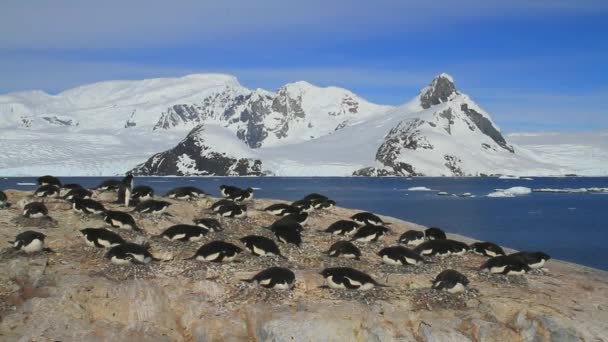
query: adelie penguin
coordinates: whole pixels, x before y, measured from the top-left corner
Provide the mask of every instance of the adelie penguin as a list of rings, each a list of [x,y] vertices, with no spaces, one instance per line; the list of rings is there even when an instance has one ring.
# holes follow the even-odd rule
[[[91,247],[104,248],[109,248],[117,246],[121,244],[125,243],[124,239],[119,235],[107,229],[103,228],[88,228],[80,230],[86,244]]]
[[[449,293],[457,293],[464,292],[469,283],[469,281],[466,276],[457,271],[450,269],[440,272],[432,282],[432,289],[439,290],[443,290]]]
[[[18,251],[22,251],[26,253],[32,253],[39,252],[44,250],[46,251],[53,252],[48,248],[44,248],[44,243],[46,236],[42,233],[34,231],[26,231],[19,234],[15,237],[14,241],[9,241],[13,246],[14,249]]]
[[[54,186],[61,188],[61,181],[57,178],[53,176],[47,175],[45,176],[39,177],[37,180],[38,185],[41,186],[51,185]]]
[[[79,189],[84,188],[79,184],[73,183],[69,183],[61,186],[60,191],[60,196],[64,197],[71,191],[75,189]]]
[[[506,256],[499,256],[491,258],[484,263],[480,268],[480,270],[489,272],[493,274],[514,275],[523,275],[531,269],[525,261],[521,257],[510,255]]]
[[[35,190],[34,195],[35,197],[44,198],[55,198],[59,196],[60,192],[60,188],[54,185],[42,185]]]
[[[157,259],[150,253],[146,247],[138,244],[132,243],[127,242],[113,247],[106,253],[105,258],[109,259],[113,264],[119,265],[123,265],[132,264],[141,265],[148,264]]]
[[[329,257],[341,257],[343,258],[359,260],[362,254],[359,248],[352,243],[348,241],[338,241],[331,245],[328,251],[326,252]]]
[[[348,220],[340,220],[333,223],[326,229],[323,231],[335,235],[343,235],[350,236],[356,233],[359,226],[356,222]]]
[[[385,264],[394,266],[397,265],[416,265],[426,262],[417,252],[403,246],[393,246],[384,248],[378,252],[378,256],[382,257],[382,262]]]
[[[335,201],[331,200],[325,200],[327,201],[319,202],[315,202],[312,206],[316,209],[330,209],[335,207],[336,203]]]
[[[294,207],[289,204],[283,203],[277,203],[269,206],[264,209],[264,211],[276,216],[285,216],[294,213],[299,213],[300,211],[298,208]]]
[[[141,185],[133,188],[131,198],[138,203],[142,201],[149,200],[154,198],[154,189],[148,186]]]
[[[229,199],[222,199],[213,203],[210,208],[212,211],[217,212],[221,209],[223,208],[221,207],[231,206],[235,204],[234,201],[233,201]]]
[[[77,198],[72,200],[72,208],[75,212],[83,214],[90,214],[101,215],[106,211],[105,207],[101,203],[91,199],[79,199]]]
[[[444,240],[447,238],[445,232],[439,228],[434,227],[430,227],[432,228],[429,228],[424,231],[425,237],[429,240]]]
[[[470,245],[470,251],[476,254],[491,257],[506,255],[503,249],[499,246],[493,243],[489,242],[475,242]]]
[[[449,256],[452,252],[452,244],[444,240],[429,240],[417,246],[414,251],[422,256],[432,256],[445,257]]]
[[[168,198],[180,200],[193,200],[201,198],[206,196],[207,194],[202,190],[192,186],[186,186],[184,187],[180,187],[170,190],[166,195]]]
[[[115,228],[126,229],[137,231],[141,230],[137,225],[133,217],[129,214],[124,212],[118,211],[107,211],[103,213],[103,218],[106,223]]]
[[[279,220],[271,225],[270,229],[274,233],[277,240],[282,243],[288,243],[293,244],[300,247],[302,240],[301,233],[303,230],[302,226],[298,222],[291,220]]]
[[[411,230],[405,232],[399,237],[398,242],[405,245],[415,247],[425,242],[425,235],[423,231]]]
[[[459,241],[448,239],[445,240],[449,245],[451,255],[461,256],[465,254],[465,253],[469,251],[469,246],[465,243]]]
[[[317,202],[323,202],[328,200],[330,199],[326,196],[316,193],[312,193],[307,195],[301,200],[303,200],[313,202],[313,204]]]
[[[299,200],[292,203],[291,206],[297,208],[300,212],[304,212],[307,213],[311,212],[315,209],[313,206],[312,202],[305,200]]]
[[[238,187],[234,186],[226,185],[220,185],[220,191],[222,196],[238,202],[248,200],[252,200],[254,191],[252,188],[242,189]]]
[[[362,212],[356,214],[352,216],[351,217],[352,220],[362,226],[365,225],[371,225],[382,226],[387,224],[375,214],[368,212]]]
[[[328,287],[334,289],[340,289],[359,290],[363,291],[372,289],[377,286],[380,287],[387,287],[377,282],[370,276],[362,272],[355,269],[344,267],[337,267],[335,268],[326,268],[320,273],[323,277]]]
[[[8,198],[4,192],[2,191],[0,191],[0,209],[9,208],[11,204],[8,202]]]
[[[210,231],[211,232],[218,232],[223,231],[223,227],[219,221],[213,218],[199,218],[201,219],[196,219],[192,221],[198,226],[206,229]]]
[[[121,180],[121,184],[118,191],[118,196],[117,203],[121,203],[125,205],[125,207],[129,207],[130,202],[132,198],[132,194],[134,183],[134,179],[133,175],[129,174]]]
[[[520,252],[514,253],[509,256],[519,257],[532,269],[538,269],[543,268],[546,262],[552,258],[549,255],[543,252],[531,252],[524,251]]]
[[[255,283],[260,286],[265,288],[283,290],[288,290],[292,288],[295,284],[295,274],[290,270],[286,268],[278,267],[271,267],[260,272],[254,276],[250,279],[243,279],[242,281],[250,283]]]
[[[351,241],[366,242],[374,242],[379,240],[382,236],[386,235],[389,231],[389,229],[383,226],[367,224],[359,228],[356,232],[352,237]]]
[[[177,224],[179,225],[174,225],[168,228],[158,236],[171,241],[197,241],[202,239],[205,235],[209,233],[209,230],[196,225]]]
[[[80,199],[91,199],[93,194],[92,192],[86,189],[82,188],[77,188],[70,190],[64,195],[64,199],[70,201],[77,198]]]
[[[106,191],[117,191],[119,190],[121,185],[122,185],[122,181],[118,179],[109,179],[104,181],[95,188],[95,190],[103,192]]]
[[[303,212],[301,213],[295,213],[284,216],[276,221],[287,220],[292,220],[297,222],[301,225],[304,226],[308,221],[309,216],[308,213]]]
[[[234,260],[242,250],[241,248],[231,243],[219,240],[210,242],[200,247],[197,251],[194,256],[188,259],[195,259],[199,261],[218,262],[230,262]]]
[[[281,253],[279,248],[274,241],[270,239],[263,236],[253,235],[249,235],[239,239],[251,253],[257,256],[277,256],[286,259]]]
[[[140,203],[134,208],[134,212],[138,212],[143,214],[162,215],[170,207],[171,203],[166,201],[152,200],[148,200]]]
[[[24,208],[23,212],[23,216],[27,218],[39,218],[46,217],[48,214],[48,210],[46,206],[42,203],[40,202],[32,202],[25,205]]]
[[[230,204],[232,205],[226,205],[221,207],[217,212],[218,215],[222,217],[235,218],[243,218],[247,217],[247,208],[245,205],[241,205],[234,203]]]

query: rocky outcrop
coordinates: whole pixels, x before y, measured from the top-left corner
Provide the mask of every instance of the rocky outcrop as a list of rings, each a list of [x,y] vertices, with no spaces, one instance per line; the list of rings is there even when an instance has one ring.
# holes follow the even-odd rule
[[[420,104],[422,108],[427,109],[434,105],[437,105],[449,101],[453,96],[461,94],[456,90],[453,80],[449,75],[445,74],[441,74],[432,80],[430,85],[423,89],[420,94]]]
[[[490,121],[489,119],[473,109],[469,108],[468,104],[464,103],[461,106],[461,110],[463,111],[482,133],[488,136],[493,140],[501,147],[514,154],[514,150],[512,146],[508,145],[505,139],[502,135]]]

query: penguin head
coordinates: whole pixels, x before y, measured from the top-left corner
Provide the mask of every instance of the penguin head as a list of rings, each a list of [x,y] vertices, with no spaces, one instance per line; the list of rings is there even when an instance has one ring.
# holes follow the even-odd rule
[[[250,187],[246,189],[245,188],[245,192],[249,194],[253,193],[254,191],[254,189]]]
[[[325,269],[318,274],[322,275],[325,278],[329,277],[331,274],[330,270],[329,269]]]
[[[532,253],[540,259],[547,261],[551,259],[551,257],[547,254],[543,252],[534,252],[536,253]]]

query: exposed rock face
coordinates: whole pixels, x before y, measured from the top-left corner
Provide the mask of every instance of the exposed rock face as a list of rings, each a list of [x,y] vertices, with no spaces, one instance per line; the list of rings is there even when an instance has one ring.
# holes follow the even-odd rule
[[[236,157],[230,154],[230,151],[222,152],[221,146],[210,147],[207,143],[205,137],[205,127],[201,125],[193,129],[184,140],[171,150],[155,154],[149,160],[133,169],[132,173],[136,175],[178,175],[182,176],[203,175],[228,176],[248,176],[253,175],[258,176],[262,175],[262,162],[256,159]]]
[[[52,125],[57,126],[78,126],[78,123],[72,119],[71,118],[67,118],[55,116],[46,116],[41,118],[43,119],[43,120]]]
[[[429,86],[422,90],[420,97],[420,103],[423,109],[427,109],[434,105],[437,105],[441,103],[446,102],[454,96],[460,94],[456,89],[452,79],[449,75],[441,74],[434,79]]]
[[[47,242],[57,253],[40,253],[28,256],[15,253],[5,244],[0,252],[0,339],[4,341],[28,340],[176,341],[480,341],[602,341],[608,333],[608,273],[554,260],[549,261],[544,272],[535,272],[522,277],[513,277],[507,282],[504,277],[481,274],[474,269],[486,259],[472,254],[433,260],[434,263],[411,267],[381,265],[376,251],[395,242],[390,236],[377,243],[357,243],[363,252],[361,260],[327,258],[323,253],[331,242],[331,237],[320,231],[336,220],[351,216],[355,211],[339,208],[329,211],[314,211],[303,234],[304,245],[300,248],[279,244],[282,252],[288,259],[255,257],[245,251],[239,257],[240,263],[210,264],[187,260],[202,243],[218,239],[240,244],[238,238],[251,233],[272,237],[266,227],[276,218],[260,210],[275,201],[259,200],[249,204],[249,218],[244,220],[222,219],[225,232],[211,233],[200,242],[184,243],[151,238],[171,225],[210,215],[207,209],[213,200],[190,202],[171,201],[170,216],[154,219],[142,215],[135,217],[144,234],[121,230],[114,230],[129,241],[149,240],[152,254],[173,257],[170,261],[153,263],[148,266],[113,266],[103,258],[104,250],[86,247],[81,237],[75,238],[75,229],[104,225],[97,216],[78,217],[58,199],[45,199],[52,215],[59,223],[55,228],[26,227],[13,222],[21,210],[20,206],[0,211],[0,241],[8,241],[24,229],[37,229],[48,235]],[[322,281],[318,274],[320,268],[346,266],[362,270],[389,286],[364,292],[321,289]],[[297,281],[294,289],[286,292],[261,289],[237,280],[248,278],[262,269],[278,265],[295,271]],[[471,282],[466,293],[454,295],[429,289],[431,279],[445,268],[453,268],[465,273]],[[426,227],[385,217],[397,236],[405,230]],[[11,203],[26,203],[26,192],[6,191]],[[111,203],[115,198],[104,197],[106,208],[124,210]],[[450,235],[454,239],[469,242],[465,237]]]
[[[514,150],[512,146],[508,145],[505,139],[502,135],[487,118],[473,109],[469,108],[467,104],[465,103],[461,105],[461,109],[475,124],[481,131],[484,134],[488,136],[494,140],[498,145],[512,153],[514,153]]]

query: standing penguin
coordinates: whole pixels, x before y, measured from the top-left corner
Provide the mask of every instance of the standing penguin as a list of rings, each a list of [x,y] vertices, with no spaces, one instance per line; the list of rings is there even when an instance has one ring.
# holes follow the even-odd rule
[[[48,215],[48,210],[46,206],[42,203],[40,202],[33,202],[26,204],[24,207],[23,216],[27,218],[40,218],[44,217]]]
[[[26,253],[33,253],[38,252],[43,250],[52,251],[49,249],[44,247],[44,243],[46,236],[42,233],[34,231],[26,231],[21,233],[16,236],[14,241],[9,241],[13,246],[14,250],[22,251]]]
[[[457,271],[450,269],[440,272],[432,282],[432,288],[436,290],[444,290],[450,293],[455,293],[464,292],[469,282],[466,276]]]
[[[288,290],[292,288],[295,284],[295,274],[290,270],[286,268],[278,267],[271,267],[260,272],[254,276],[250,279],[243,279],[242,281],[250,283],[254,282],[260,286],[271,289]]]
[[[129,174],[121,180],[121,184],[118,191],[118,198],[117,203],[124,203],[125,207],[128,207],[132,197],[133,188],[134,184],[134,179],[133,175]]]

